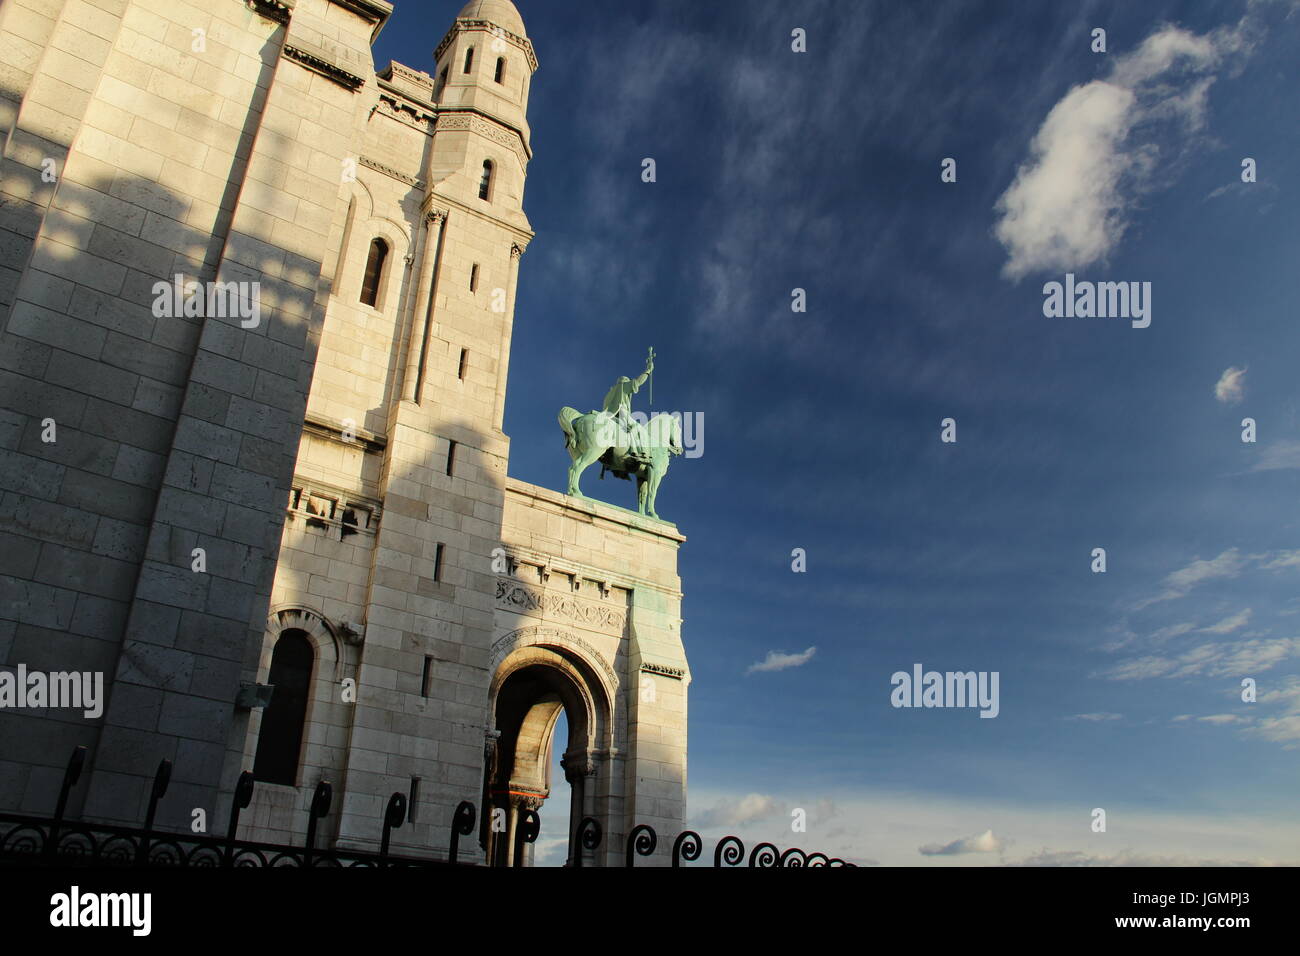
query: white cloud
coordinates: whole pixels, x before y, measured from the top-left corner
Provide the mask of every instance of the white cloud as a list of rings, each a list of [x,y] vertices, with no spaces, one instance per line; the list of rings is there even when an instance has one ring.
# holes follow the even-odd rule
[[[956,840],[947,844],[928,844],[918,848],[918,852],[925,856],[945,856],[972,853],[1001,853],[1006,847],[1006,841],[994,835],[991,828],[977,835]]]
[[[1126,850],[1110,856],[1074,850],[1052,850],[1045,848],[1022,860],[1009,864],[1013,866],[1060,867],[1239,867],[1286,865],[1262,857],[1248,860],[1203,859],[1193,858],[1183,855],[1167,855],[1143,853]]]
[[[1159,602],[1181,598],[1198,585],[1206,581],[1222,578],[1235,578],[1249,563],[1236,548],[1230,548],[1211,560],[1196,560],[1187,566],[1170,573],[1164,579],[1165,590],[1153,597],[1144,599],[1136,604],[1134,610],[1138,610]]]
[[[1253,609],[1247,608],[1236,614],[1232,615],[1213,625],[1200,629],[1201,633],[1222,634],[1227,634],[1240,629],[1248,623]]]
[[[1261,450],[1256,463],[1250,471],[1257,471],[1300,469],[1300,441],[1288,440],[1282,440],[1271,443]]]
[[[1235,404],[1241,402],[1244,396],[1244,379],[1246,368],[1229,367],[1222,374],[1214,388],[1215,397],[1219,402],[1227,404]]]
[[[1300,842],[1300,822],[1283,807],[1275,812],[1222,810],[1185,812],[1176,806],[1144,807],[1142,803],[1106,805],[1109,813],[1121,812],[1126,825],[1102,839],[1090,831],[1088,809],[1096,805],[1069,798],[1060,803],[871,788],[813,792],[777,792],[770,795],[775,809],[770,817],[752,824],[726,825],[748,848],[767,840],[782,848],[795,844],[808,852],[818,851],[862,865],[878,862],[888,866],[983,866],[1005,864],[1058,865],[1102,865],[1104,859],[1115,865],[1140,865],[1136,860],[1168,860],[1172,866],[1208,861],[1241,861],[1253,865],[1286,864]],[[690,802],[705,805],[736,805],[741,791],[729,793],[702,782],[692,785]],[[788,808],[809,807],[806,833],[791,833]],[[834,820],[823,819],[811,809],[822,799],[832,799],[840,811]],[[947,837],[955,833],[976,834],[963,840],[935,841],[936,833]],[[711,859],[716,834],[705,837],[705,856]],[[954,852],[918,854],[918,847],[939,851],[951,846]],[[1027,767],[1023,770],[1033,779],[1042,771]],[[1098,856],[1099,842],[1105,842],[1107,857]],[[1042,854],[1063,854],[1056,862]],[[1067,854],[1078,854],[1076,862],[1069,864]],[[1231,781],[1219,781],[1231,793]],[[967,852],[955,852],[967,843]]]
[[[1093,722],[1102,722],[1122,719],[1122,714],[1106,712],[1097,712],[1093,713],[1078,714],[1067,718],[1070,720],[1079,720]]]
[[[1102,675],[1113,680],[1140,680],[1153,678],[1220,677],[1236,677],[1266,670],[1289,658],[1300,656],[1300,637],[1238,641],[1231,643],[1209,643],[1200,645],[1176,656],[1151,655],[1126,661],[1108,670]]]
[[[817,647],[813,646],[799,653],[792,654],[776,651],[769,651],[763,661],[752,664],[745,673],[779,671],[803,665],[814,656]]]
[[[1204,126],[1208,90],[1225,56],[1244,48],[1240,28],[1198,35],[1168,24],[1149,36],[1136,51],[1116,57],[1107,77],[1071,88],[1048,114],[1031,143],[1029,158],[1019,166],[1015,179],[994,205],[1000,216],[993,232],[1009,253],[1002,275],[1017,280],[1032,272],[1079,269],[1104,259],[1125,233],[1131,201],[1155,187],[1154,171],[1167,169],[1169,148],[1156,144],[1156,132],[1172,123],[1174,141]]]
[[[771,817],[776,811],[777,805],[771,796],[757,793],[750,793],[737,800],[725,800],[691,818],[692,825],[701,830],[723,827],[732,827],[749,823]]]

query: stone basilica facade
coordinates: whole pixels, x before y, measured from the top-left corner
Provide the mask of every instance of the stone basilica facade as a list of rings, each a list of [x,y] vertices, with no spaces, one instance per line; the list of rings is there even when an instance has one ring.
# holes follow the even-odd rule
[[[159,828],[189,829],[194,807],[224,821],[241,770],[259,781],[239,834],[247,839],[300,842],[316,782],[331,781],[335,801],[317,843],[375,848],[389,794],[409,795],[408,822],[393,833],[393,853],[443,856],[454,806],[465,799],[506,827],[462,842],[461,858],[507,864],[520,810],[556,800],[601,822],[606,839],[587,865],[616,862],[630,828],[642,822],[671,837],[684,826],[687,684],[676,555],[684,539],[671,524],[510,479],[503,421],[514,305],[533,230],[521,207],[531,142],[526,107],[538,57],[510,0],[472,0],[455,16],[425,70],[393,63],[376,72],[370,48],[393,8],[381,0],[6,0],[0,12],[0,120],[6,133],[0,182],[0,495],[0,665],[104,674],[108,704],[96,720],[69,709],[0,709],[0,808],[48,814],[71,748],[88,747],[87,771],[68,813],[96,821],[139,824],[159,760],[174,762]],[[260,310],[172,308],[195,283],[202,289],[255,290]],[[550,779],[552,736],[565,713],[564,780]],[[557,478],[567,464],[550,411],[535,426],[556,431]]]

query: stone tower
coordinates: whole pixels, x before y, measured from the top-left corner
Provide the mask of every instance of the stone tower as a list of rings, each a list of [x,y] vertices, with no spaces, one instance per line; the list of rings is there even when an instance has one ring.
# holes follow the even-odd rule
[[[443,854],[454,806],[469,799],[480,813],[479,859],[509,865],[521,812],[557,797],[603,825],[605,843],[589,864],[620,860],[624,835],[641,822],[674,836],[685,814],[687,668],[680,633],[679,534],[672,525],[507,478],[509,441],[502,428],[519,262],[534,234],[521,206],[530,147],[526,108],[537,55],[510,0],[470,0],[435,49],[431,73],[392,63],[376,73],[369,48],[392,9],[381,0],[217,1],[211,13],[172,1],[126,0],[122,15],[87,22],[61,0],[15,0],[0,13],[0,29],[21,29],[31,70],[11,104],[3,189],[22,198],[4,209],[18,249],[5,302],[6,494],[20,514],[8,567],[7,665],[106,671],[112,692],[102,720],[37,721],[30,744],[2,763],[3,805],[44,810],[71,745],[91,747],[85,815],[137,824],[159,759],[174,761],[173,787],[157,823],[186,828],[193,806],[223,820],[241,770],[258,777],[240,836],[276,842],[301,839],[313,786],[328,779],[336,797],[319,839],[373,849],[390,793],[409,795],[408,822],[392,834],[394,853]],[[257,283],[262,321],[251,328],[226,315],[152,317],[151,285],[181,272],[187,280]],[[84,98],[58,98],[70,48],[102,54],[77,74]],[[568,789],[549,779],[551,738],[561,710],[570,727],[562,758]],[[40,183],[41,158],[52,152],[65,169],[52,189]],[[58,417],[59,443],[41,444],[40,421]],[[2,733],[33,718],[0,714]],[[205,30],[205,51],[193,51],[193,30]]]

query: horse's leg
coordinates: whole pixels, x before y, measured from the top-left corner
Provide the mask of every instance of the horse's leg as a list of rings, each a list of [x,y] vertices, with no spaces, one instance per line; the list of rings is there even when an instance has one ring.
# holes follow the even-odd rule
[[[667,469],[667,455],[656,453],[654,464],[650,470],[649,485],[647,499],[648,514],[652,517],[658,519],[658,515],[655,506],[658,488],[663,475]]]
[[[587,497],[581,492],[579,483],[581,475],[592,463],[596,461],[604,451],[600,449],[595,449],[580,444],[578,451],[569,469],[567,494],[581,498]]]
[[[648,482],[647,478],[638,473],[637,480],[638,513],[642,515],[646,515],[647,502]]]

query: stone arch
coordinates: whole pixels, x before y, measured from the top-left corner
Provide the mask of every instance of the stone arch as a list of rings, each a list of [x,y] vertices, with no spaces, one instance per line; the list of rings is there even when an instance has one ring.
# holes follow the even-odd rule
[[[271,651],[281,632],[291,629],[305,631],[316,653],[317,675],[326,674],[325,665],[329,664],[333,682],[341,680],[344,661],[343,644],[336,627],[317,611],[298,605],[280,605],[272,609],[268,617],[262,655],[259,665],[259,677],[263,677],[269,672]]]
[[[367,254],[374,239],[382,239],[388,249],[387,258],[379,280],[379,289],[374,309],[388,315],[395,315],[405,288],[409,263],[407,259],[411,254],[411,243],[406,227],[388,217],[372,214],[365,217],[358,216],[351,240],[357,247],[352,260],[360,265],[360,271],[345,279],[343,287],[348,295],[355,298],[360,289]]]
[[[551,794],[550,765],[552,735],[561,712],[567,716],[568,732],[562,763],[570,789],[570,827],[590,812],[595,800],[595,788],[588,785],[609,752],[613,734],[616,676],[600,654],[575,635],[558,628],[532,627],[515,630],[497,640],[493,647],[490,711],[495,738],[485,767],[483,839],[490,864],[513,865],[516,848],[516,830],[522,811],[538,809]],[[488,825],[497,809],[506,810],[506,833],[497,833]]]
[[[345,645],[338,627],[318,611],[298,605],[279,605],[272,608],[268,617],[256,675],[257,683],[268,683],[274,650],[282,632],[297,631],[305,635],[312,648],[313,657],[300,759],[300,773],[316,765],[316,758],[326,743],[327,729],[322,722],[329,710],[321,706],[334,702],[346,666]],[[263,710],[255,708],[250,715],[245,734],[244,765],[251,768],[255,756],[262,727]]]

